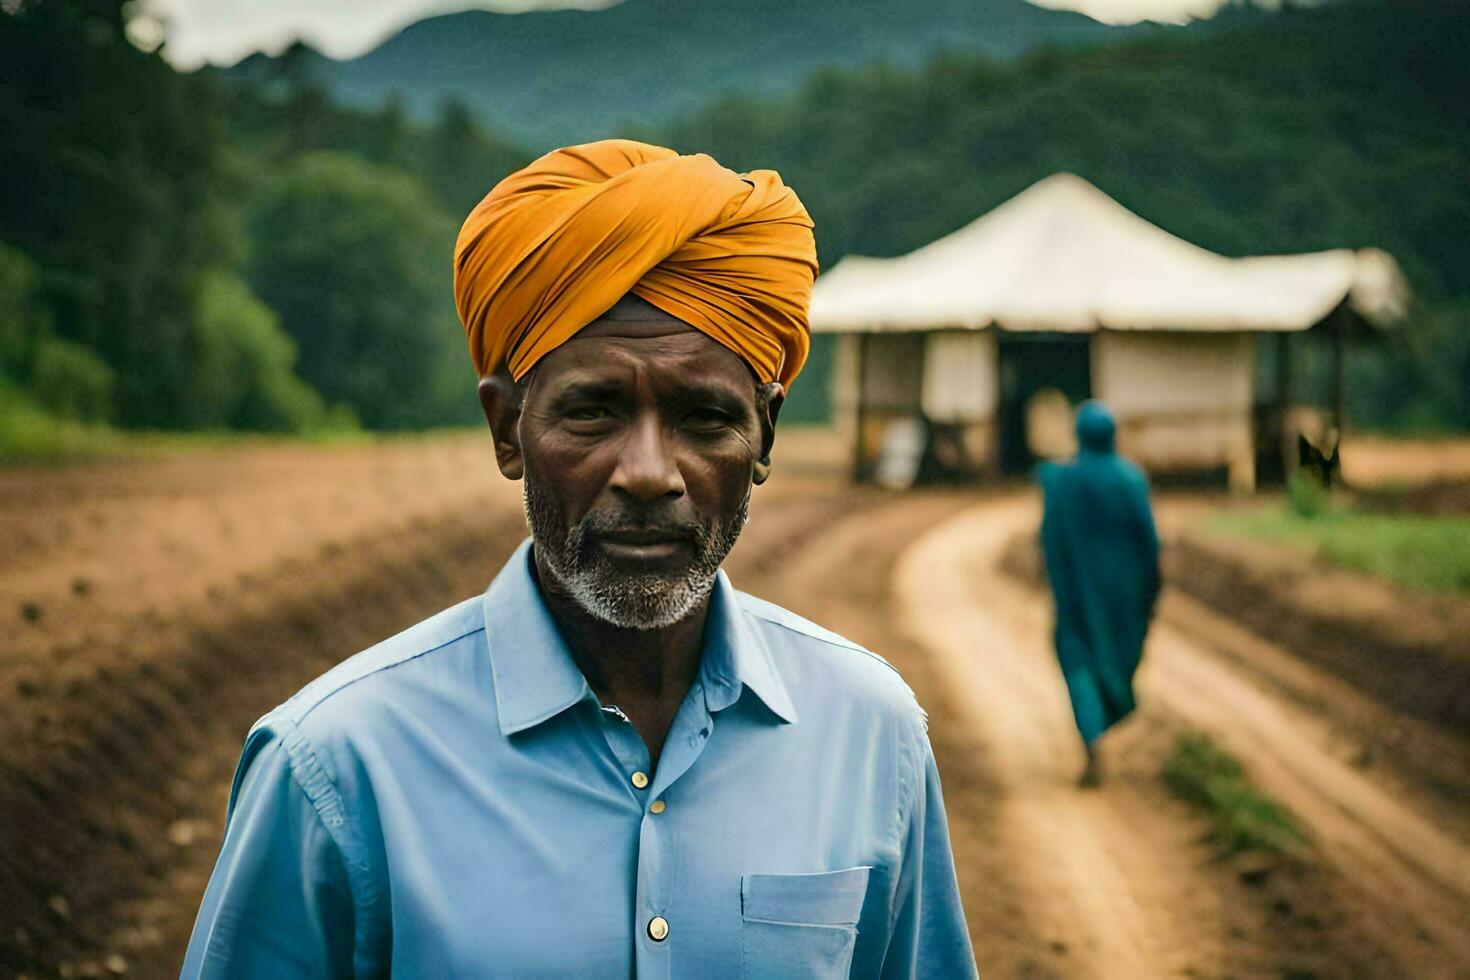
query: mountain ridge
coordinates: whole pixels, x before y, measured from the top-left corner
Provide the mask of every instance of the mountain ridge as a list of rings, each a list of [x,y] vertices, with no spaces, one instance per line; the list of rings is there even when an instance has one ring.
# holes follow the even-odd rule
[[[679,0],[630,0],[596,11],[569,9],[504,13],[477,10],[433,16],[411,24],[359,57],[338,62],[300,43],[281,56],[252,55],[222,73],[227,77],[267,82],[286,76],[310,79],[345,101],[364,106],[380,105],[397,96],[411,115],[428,117],[446,97],[464,100],[486,123],[536,149],[613,135],[630,123],[653,126],[729,94],[779,95],[822,67],[886,62],[911,67],[944,50],[980,51],[1007,60],[1040,47],[1098,43],[1145,31],[1178,30],[1157,25],[1110,26],[1078,13],[1037,7],[1022,0],[934,0],[921,8],[874,0],[793,3],[789,0],[739,0],[715,6]],[[731,44],[732,32],[748,42]]]

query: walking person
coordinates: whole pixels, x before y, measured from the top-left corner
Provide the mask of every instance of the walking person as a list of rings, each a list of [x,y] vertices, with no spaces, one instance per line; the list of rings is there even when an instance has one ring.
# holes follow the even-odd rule
[[[1045,504],[1041,536],[1047,572],[1055,600],[1055,647],[1088,759],[1079,783],[1086,788],[1099,785],[1102,775],[1097,739],[1136,707],[1133,680],[1160,588],[1159,546],[1144,473],[1115,452],[1115,419],[1101,402],[1087,401],[1078,410],[1076,423],[1079,451],[1071,462],[1045,464],[1039,473]]]

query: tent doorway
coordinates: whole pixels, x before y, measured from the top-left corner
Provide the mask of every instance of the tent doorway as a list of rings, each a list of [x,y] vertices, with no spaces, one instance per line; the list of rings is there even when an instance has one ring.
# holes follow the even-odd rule
[[[1028,408],[1037,394],[1047,389],[1057,389],[1072,406],[1091,397],[1091,335],[1058,333],[1001,333],[998,345],[1000,384],[999,413],[999,461],[1001,472],[1008,474],[1028,473],[1039,459],[1028,440]]]

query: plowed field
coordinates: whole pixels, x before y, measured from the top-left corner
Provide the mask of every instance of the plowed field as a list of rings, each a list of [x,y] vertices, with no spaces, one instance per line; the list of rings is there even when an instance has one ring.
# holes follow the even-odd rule
[[[1028,492],[890,494],[848,487],[838,476],[788,465],[809,455],[800,440],[777,449],[778,476],[757,494],[750,526],[727,566],[738,586],[789,607],[884,654],[900,668],[930,712],[967,912],[982,971],[993,976],[1463,976],[1470,972],[1470,827],[1463,787],[1446,787],[1365,758],[1355,719],[1393,725],[1399,710],[1369,703],[1296,653],[1179,593],[1168,594],[1139,678],[1143,708],[1108,739],[1108,783],[1092,793],[1073,788],[1081,757],[1049,646],[1049,606],[1043,592],[1006,570],[1005,551],[1034,526],[1037,505]],[[341,448],[263,447],[64,468],[0,471],[0,942],[0,973],[40,975],[174,975],[219,841],[230,774],[248,724],[332,663],[484,587],[524,533],[518,490],[496,474],[486,438],[465,436]],[[1291,807],[1312,835],[1306,852],[1290,859],[1220,855],[1205,839],[1205,817],[1169,795],[1158,773],[1176,732],[1203,729],[1246,763],[1256,784]],[[1437,732],[1450,772],[1460,771],[1464,734]]]

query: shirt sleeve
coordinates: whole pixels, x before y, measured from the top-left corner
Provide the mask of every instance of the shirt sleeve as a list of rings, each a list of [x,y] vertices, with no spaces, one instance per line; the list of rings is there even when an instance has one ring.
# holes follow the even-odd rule
[[[976,967],[958,889],[938,771],[927,736],[922,736],[923,782],[910,815],[894,905],[896,915],[882,969],[883,978],[945,977],[950,978],[976,977]]]
[[[265,730],[252,734],[241,761],[221,852],[205,893],[181,973],[181,978],[279,978],[351,976],[354,906],[344,859],[320,814],[297,781],[282,743]]]

